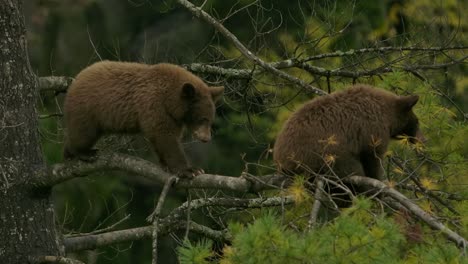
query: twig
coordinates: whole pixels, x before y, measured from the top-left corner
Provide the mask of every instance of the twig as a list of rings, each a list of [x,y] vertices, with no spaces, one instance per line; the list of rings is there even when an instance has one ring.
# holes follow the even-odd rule
[[[203,207],[214,206],[223,206],[245,208],[259,208],[277,206],[281,206],[286,204],[290,204],[294,203],[294,198],[291,196],[286,196],[282,197],[258,198],[251,199],[229,198],[204,198],[192,200],[190,203],[186,202],[177,208],[172,211],[164,220],[170,222],[176,222],[183,217],[188,209],[195,210]]]
[[[158,242],[157,244],[158,238],[158,229],[160,213],[169,189],[176,180],[178,178],[174,177],[170,177],[166,182],[160,195],[159,198],[156,208],[150,217],[151,220],[151,217],[153,222],[152,225],[152,240],[153,238],[152,247],[152,264],[157,264],[157,250]]]
[[[63,114],[61,113],[52,113],[54,114],[40,115],[39,114],[39,119],[45,119],[55,117],[63,117]]]
[[[69,237],[84,236],[89,235],[98,234],[102,233],[107,232],[113,229],[120,224],[129,219],[131,215],[129,214],[123,218],[119,220],[115,223],[107,227],[100,229],[92,231],[93,232],[83,233],[71,234],[66,237]]]
[[[211,25],[221,33],[225,37],[232,42],[237,49],[246,57],[262,67],[269,72],[273,74],[291,82],[312,92],[321,95],[327,94],[318,88],[312,86],[297,78],[277,69],[271,65],[265,62],[261,59],[255,55],[240,42],[234,34],[233,34],[220,23],[203,10],[196,6],[186,0],[177,0],[177,2],[189,10],[193,14],[197,17],[202,19]]]
[[[186,189],[187,195],[187,207],[186,218],[187,226],[184,237],[184,240],[188,240],[189,230],[189,224],[191,221],[191,203],[192,199],[191,194],[189,189]]]
[[[314,202],[308,223],[308,228],[309,230],[315,225],[317,221],[317,217],[321,206],[322,194],[323,192],[324,182],[321,178],[317,178],[317,185],[315,191],[314,198]]]

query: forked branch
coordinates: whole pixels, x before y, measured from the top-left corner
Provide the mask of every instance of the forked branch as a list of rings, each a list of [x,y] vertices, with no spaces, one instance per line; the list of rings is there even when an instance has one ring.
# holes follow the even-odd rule
[[[227,29],[219,22],[207,13],[200,8],[194,5],[186,0],[177,0],[177,2],[189,10],[195,16],[202,19],[208,23],[221,33],[225,37],[234,44],[234,45],[244,56],[263,68],[267,71],[273,74],[278,76],[283,79],[287,80],[318,95],[323,95],[327,93],[318,88],[312,86],[308,84],[300,79],[290,75],[282,71],[277,69],[270,64],[264,61],[257,56],[243,45],[236,36]]]

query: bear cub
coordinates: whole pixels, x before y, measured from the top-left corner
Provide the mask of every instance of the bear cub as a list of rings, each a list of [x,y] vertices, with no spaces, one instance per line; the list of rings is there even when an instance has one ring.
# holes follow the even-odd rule
[[[273,157],[281,171],[291,174],[305,173],[310,175],[314,173],[327,173],[331,170],[340,178],[352,175],[368,176],[375,179],[384,180],[382,162],[390,140],[403,135],[409,136],[411,142],[424,141],[424,137],[419,129],[418,120],[412,109],[419,99],[418,95],[399,96],[387,91],[366,85],[356,85],[344,91],[334,93],[313,99],[305,104],[288,119],[278,136],[275,143]]]
[[[181,144],[181,140],[185,128],[189,129],[194,137],[203,142],[208,142],[211,138],[211,126],[215,117],[215,102],[220,99],[225,87],[209,87],[199,78],[183,68],[175,65],[163,63],[154,65],[149,65],[137,63],[102,61],[89,66],[79,73],[67,92],[64,105],[65,122],[67,129],[65,138],[64,157],[68,159],[82,155],[88,155],[93,153],[92,147],[103,134],[112,133],[136,133],[141,132],[151,143],[160,160],[161,165],[171,172],[184,177],[192,177],[198,172],[189,165]]]

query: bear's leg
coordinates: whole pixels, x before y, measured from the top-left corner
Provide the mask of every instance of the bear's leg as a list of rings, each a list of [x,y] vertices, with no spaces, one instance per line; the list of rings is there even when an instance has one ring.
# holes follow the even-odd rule
[[[377,153],[371,152],[363,152],[360,158],[365,174],[364,176],[368,177],[382,181],[385,180],[382,162],[383,164],[383,155],[378,155]]]
[[[336,160],[331,169],[332,171],[332,175],[336,175],[340,180],[349,176],[364,176],[364,170],[360,161],[355,157],[350,155],[346,156],[342,155]],[[338,207],[343,208],[350,207],[352,204],[352,198],[350,194],[354,195],[359,194],[361,190],[350,184],[345,184],[341,186],[338,186],[334,184],[328,184],[327,188],[333,200]],[[338,184],[343,184],[337,179],[334,180]]]
[[[64,152],[64,158],[69,159],[77,157],[86,161],[91,161],[88,157],[95,155],[96,151],[92,149],[93,146],[99,138],[99,134],[97,130],[94,126],[74,126],[72,125],[67,127],[67,133],[65,141]]]
[[[191,168],[183,150],[181,143],[177,136],[168,134],[159,134],[150,138],[149,139],[160,160],[162,166],[167,166],[167,169],[172,173],[176,174],[181,177],[186,178],[192,178],[198,174],[197,171]]]

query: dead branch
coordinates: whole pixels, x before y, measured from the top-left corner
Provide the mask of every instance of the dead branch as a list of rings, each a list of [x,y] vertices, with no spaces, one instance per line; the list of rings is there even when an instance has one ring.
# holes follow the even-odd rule
[[[199,63],[191,63],[193,64],[189,64],[183,65],[183,67],[192,72],[205,74],[218,75],[226,78],[241,79],[252,79],[253,71],[248,69],[244,69],[226,68],[215,66]]]
[[[35,188],[50,187],[71,179],[78,177],[85,177],[95,172],[118,170],[140,175],[154,182],[157,182],[163,185],[169,177],[175,176],[165,171],[155,164],[149,161],[136,157],[128,155],[116,153],[102,153],[95,157],[92,163],[78,160],[68,161],[64,163],[55,164],[49,167],[45,171],[38,172],[38,176],[29,180],[28,184]],[[175,188],[200,188],[209,189],[230,190],[240,192],[257,192],[266,189],[272,189],[272,186],[278,186],[278,183],[284,180],[285,176],[277,174],[262,177],[262,182],[257,182],[239,177],[235,177],[207,174],[202,174],[191,180],[186,179],[182,179],[175,184]]]
[[[317,179],[317,184],[315,189],[314,200],[310,216],[308,223],[308,229],[310,229],[316,224],[318,215],[321,205],[322,195],[324,191],[323,189],[324,185],[324,181],[321,178]]]
[[[118,243],[139,240],[145,238],[151,238],[153,235],[154,226],[141,227],[116,231],[93,235],[88,235],[68,237],[64,238],[64,244],[66,248],[67,252],[88,249],[94,249],[100,247]],[[257,198],[249,199],[227,198],[212,198],[198,199],[191,201],[190,206],[191,210],[209,206],[220,206],[246,208],[257,208],[279,206],[286,204],[292,204],[294,201],[292,196],[287,196],[283,197]],[[162,219],[158,225],[157,235],[163,235],[178,230],[187,228],[187,222],[182,219],[189,207],[189,203],[187,202],[173,210],[167,217]],[[190,231],[195,232],[218,241],[226,241],[232,238],[227,231],[220,231],[214,230],[191,221],[188,225]]]
[[[453,231],[433,216],[426,212],[401,193],[392,188],[388,187],[387,185],[380,181],[371,178],[359,176],[352,176],[345,179],[345,181],[354,184],[361,186],[373,187],[377,189],[384,194],[389,196],[395,200],[402,205],[420,219],[428,224],[432,228],[440,231],[449,238],[448,239],[456,243],[456,245],[462,248],[466,248],[468,245],[468,241],[457,233]]]
[[[61,92],[65,92],[70,84],[72,83],[73,79],[74,78],[62,76],[48,76],[46,77],[37,77],[39,90],[43,92],[51,91],[57,93]]]
[[[144,239],[150,239],[152,235],[153,226],[144,226],[146,227],[141,227],[115,231],[95,235],[91,235],[72,237],[71,238],[65,237],[63,242],[66,250],[66,252],[71,252],[85,250],[92,250],[97,248],[120,243],[134,241]],[[232,236],[226,231],[217,231],[193,222],[188,225],[192,232],[194,232],[215,240],[222,241],[228,241]],[[187,223],[185,221],[181,221],[171,225],[164,223],[159,224],[158,230],[158,234],[164,235],[177,230],[182,230],[187,227]]]
[[[291,196],[286,196],[282,197],[258,198],[251,199],[229,198],[204,198],[192,200],[190,203],[186,202],[177,208],[172,211],[164,220],[166,222],[176,222],[184,216],[188,209],[195,210],[203,207],[214,206],[221,206],[243,208],[259,208],[277,206],[281,206],[294,203],[294,198]]]
[[[300,62],[306,62],[314,60],[318,60],[327,58],[340,57],[350,56],[369,53],[375,53],[398,52],[402,52],[406,51],[413,52],[440,52],[454,50],[468,50],[468,46],[458,46],[436,47],[404,47],[384,46],[386,47],[370,48],[364,48],[355,50],[341,51],[337,51],[329,53],[320,54],[311,56],[298,60]]]
[[[189,10],[195,16],[202,19],[211,25],[217,30],[225,37],[232,42],[237,49],[247,58],[251,60],[255,63],[259,65],[267,71],[273,74],[278,76],[283,79],[287,80],[316,94],[321,95],[327,94],[325,92],[318,88],[312,86],[297,78],[277,69],[268,63],[267,63],[255,55],[240,42],[237,37],[228,30],[223,25],[200,8],[194,5],[186,0],[177,0],[177,2]]]
[[[153,229],[152,232],[152,264],[157,264],[157,252],[158,242],[157,244],[158,238],[158,229],[160,214],[163,205],[169,189],[176,180],[178,178],[174,177],[170,177],[166,182],[164,185],[163,189],[159,197],[157,205],[153,213],[152,214],[152,224]]]
[[[29,258],[29,263],[34,264],[50,263],[65,264],[84,264],[84,263],[78,260],[63,257],[59,256],[41,256],[37,257],[33,257]]]

